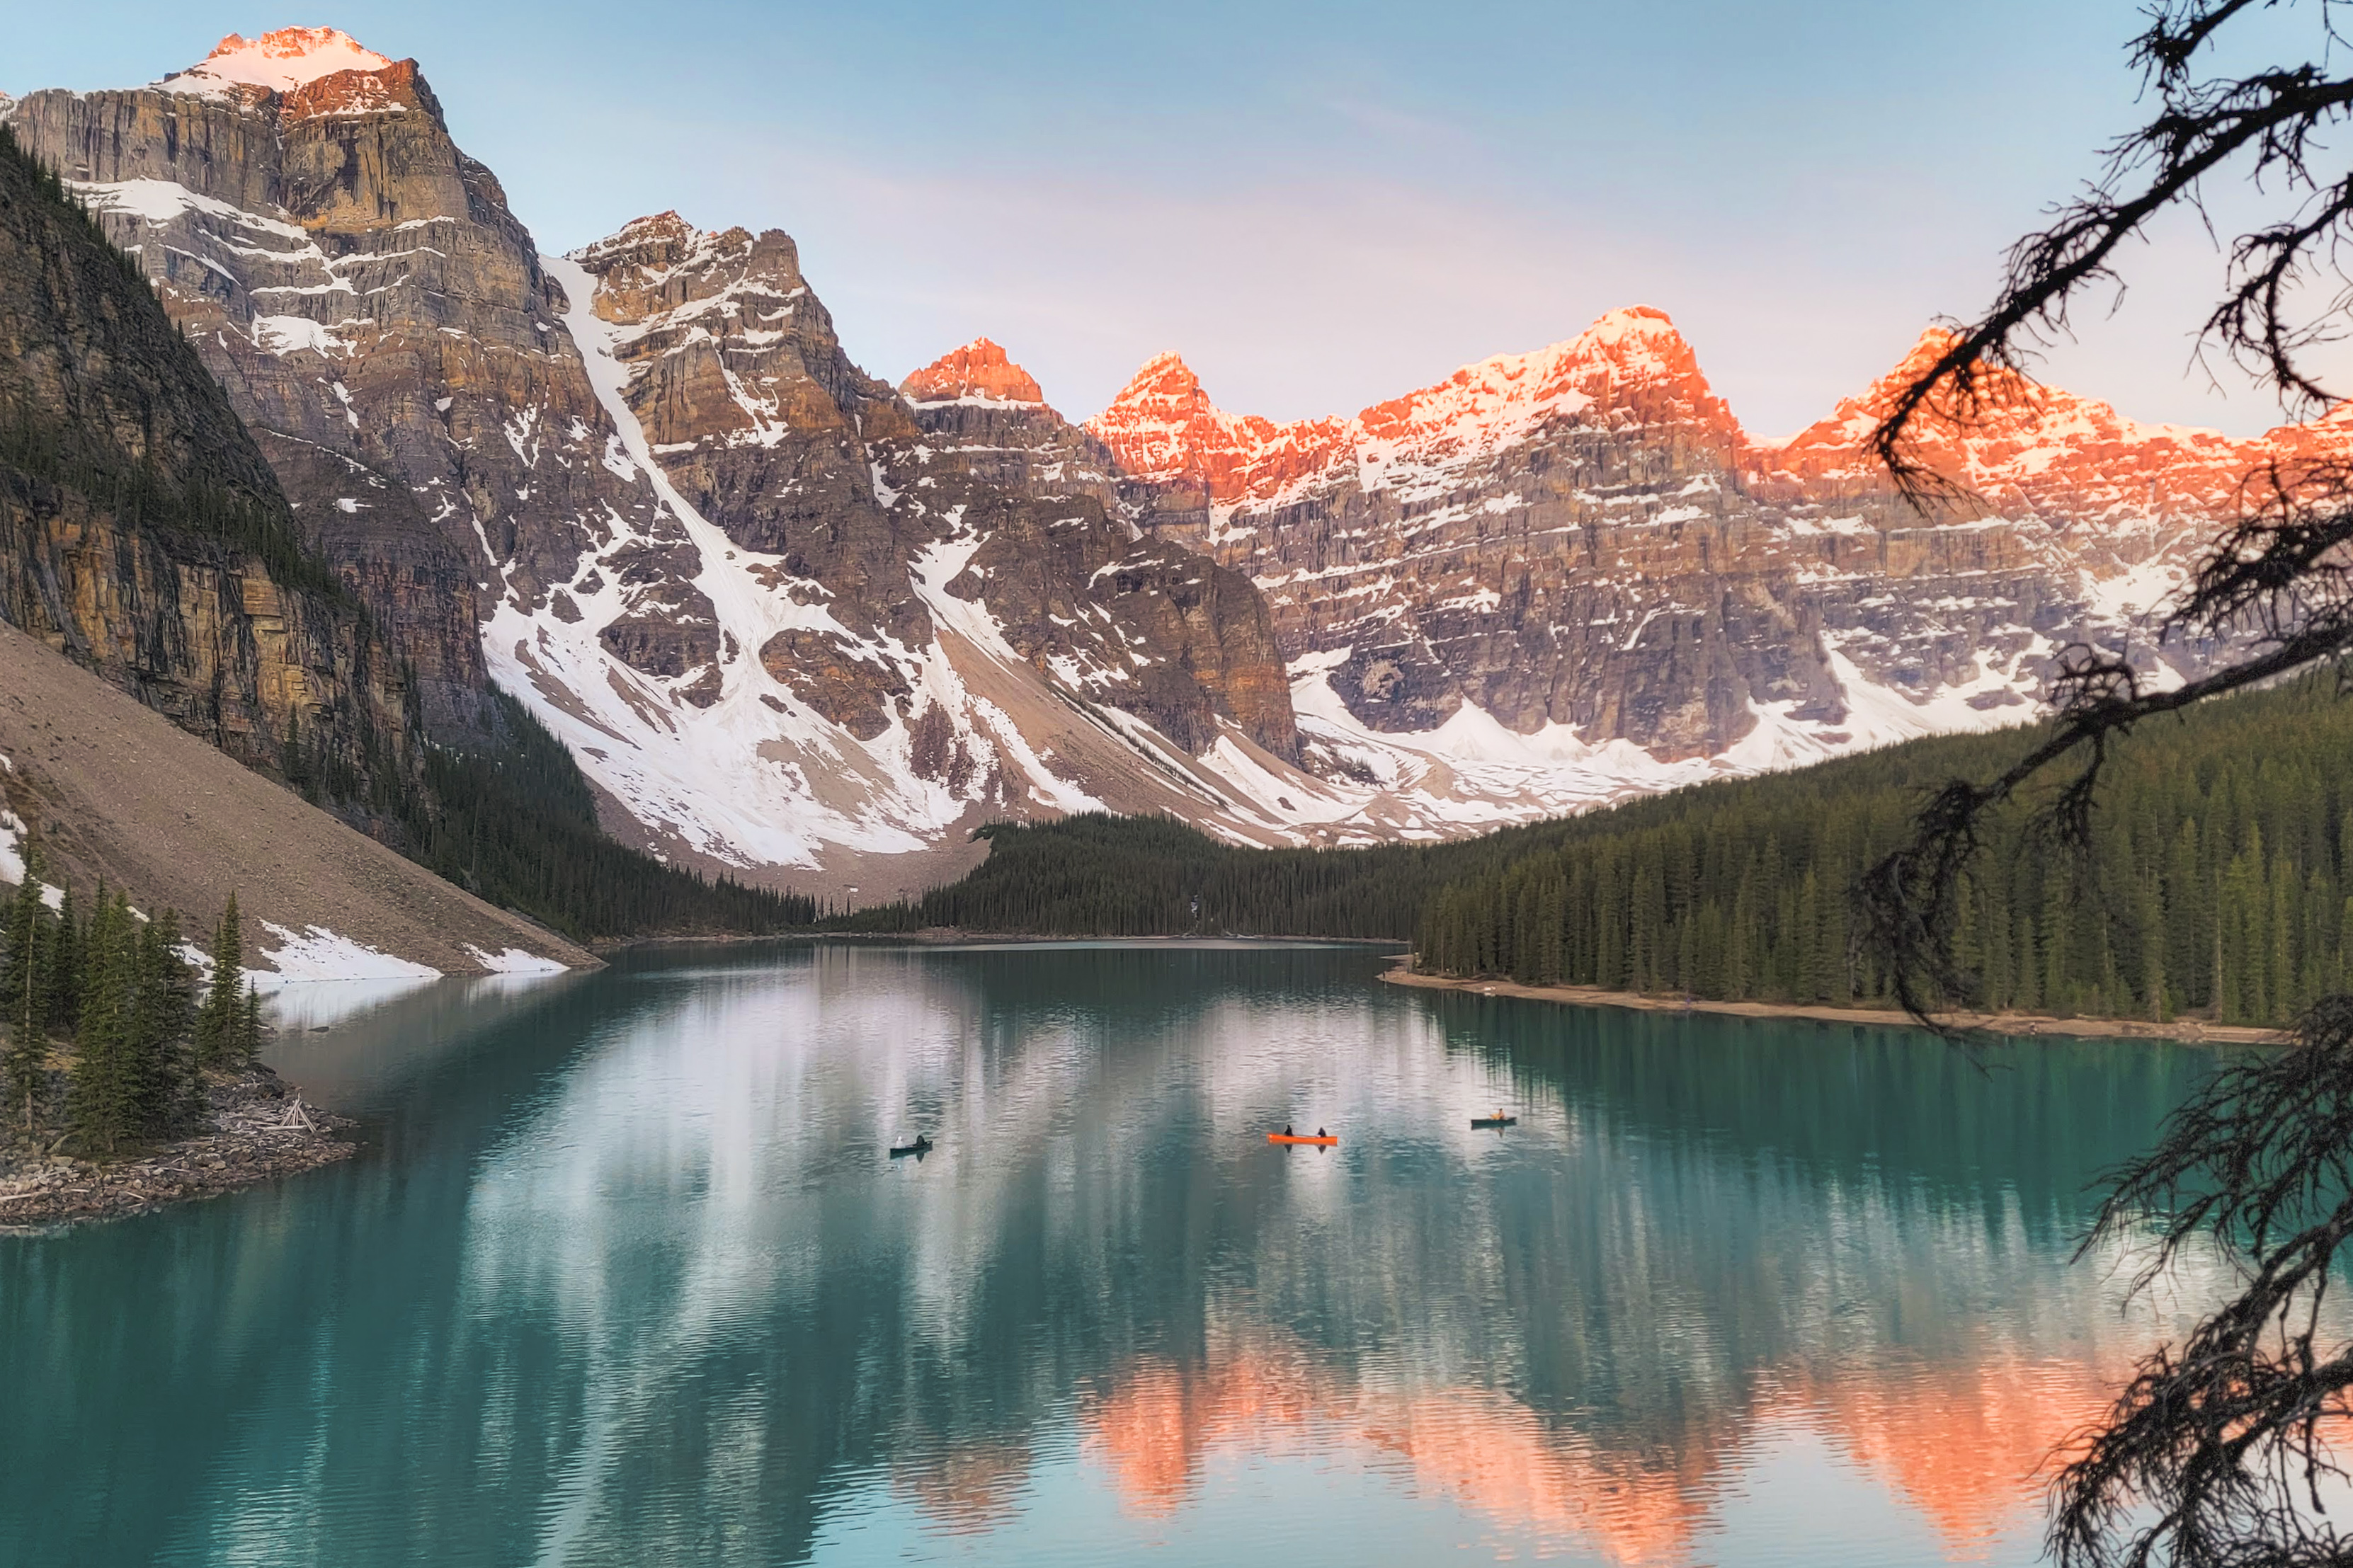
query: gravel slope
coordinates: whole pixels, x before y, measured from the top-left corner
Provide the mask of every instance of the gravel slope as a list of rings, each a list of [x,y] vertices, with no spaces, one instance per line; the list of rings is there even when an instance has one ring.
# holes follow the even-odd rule
[[[576,968],[598,963],[585,950],[466,893],[244,767],[16,629],[0,624],[0,793],[17,816],[36,823],[53,854],[60,852],[84,898],[100,874],[143,910],[177,909],[192,934],[208,930],[234,889],[243,911],[249,966],[274,967],[254,949],[278,945],[262,921],[301,932],[315,925],[383,952],[453,975],[484,972],[471,947],[496,955],[515,950]]]

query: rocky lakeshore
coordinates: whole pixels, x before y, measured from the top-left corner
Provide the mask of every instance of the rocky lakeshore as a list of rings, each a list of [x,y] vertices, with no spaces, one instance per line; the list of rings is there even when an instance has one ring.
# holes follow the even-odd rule
[[[1795,1019],[1910,1028],[1917,1022],[1899,1010],[1713,1000],[1656,995],[1575,985],[1532,986],[1495,978],[1466,978],[1419,973],[1403,959],[1380,977],[1390,984],[1587,1006],[1610,1006],[1649,1011],[1713,1014],[1743,1017]],[[2166,1039],[2208,1045],[2272,1045],[2286,1043],[2287,1034],[2278,1030],[2214,1024],[2192,1017],[2157,1021],[2107,1017],[2062,1017],[2040,1015],[1963,1012],[1947,1016],[1945,1021],[1958,1030],[2009,1038],[2044,1037]]]
[[[27,1229],[139,1213],[170,1203],[230,1192],[314,1169],[351,1156],[358,1147],[346,1134],[356,1123],[311,1106],[268,1066],[254,1065],[206,1075],[207,1126],[194,1134],[109,1162],[92,1161],[57,1152],[53,1144],[0,1144],[0,1230]]]

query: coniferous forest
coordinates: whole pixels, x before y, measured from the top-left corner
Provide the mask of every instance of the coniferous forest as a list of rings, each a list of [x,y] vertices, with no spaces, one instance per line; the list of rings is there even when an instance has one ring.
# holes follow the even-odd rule
[[[769,934],[807,928],[818,917],[818,904],[807,895],[752,887],[668,865],[607,837],[598,825],[591,787],[563,744],[512,695],[492,687],[504,739],[494,748],[434,747],[426,754],[429,798],[404,802],[405,849],[421,865],[481,896],[580,941],[677,932]]]
[[[1966,892],[1959,956],[1981,981],[1973,1004],[1986,1008],[2162,1019],[2193,1012],[2231,1025],[2284,1025],[2317,996],[2353,984],[2353,708],[2327,685],[2307,685],[2212,704],[2144,728],[2119,745],[2104,775],[2090,854],[2063,853],[2036,826],[2032,801],[2008,812]],[[1447,888],[1430,902],[1417,929],[1424,966],[1433,971],[1720,999],[1865,1005],[1888,1001],[1883,977],[1852,951],[1848,891],[1862,870],[1904,840],[1926,789],[1953,776],[1985,777],[2024,752],[2036,731],[1918,742],[1807,770],[1658,796],[1570,823],[1561,840]]]
[[[1227,845],[1174,819],[1087,813],[1035,824],[992,824],[977,831],[990,841],[989,858],[961,880],[913,900],[868,909],[828,921],[828,929],[877,933],[947,927],[986,931],[1109,936],[1240,934],[1407,939],[1429,900],[1446,884],[1501,868],[1559,837],[1562,825],[1549,823],[1451,843],[1347,849],[1251,849]]]
[[[168,910],[151,919],[134,910],[124,894],[99,887],[87,917],[79,912],[69,884],[54,910],[43,899],[44,871],[38,839],[26,837],[26,874],[0,920],[0,1020],[6,1022],[5,1053],[0,1053],[0,1129],[11,1139],[37,1140],[60,1130],[86,1155],[113,1158],[130,1146],[178,1135],[201,1121],[206,1110],[205,1073],[253,1061],[262,1035],[259,997],[243,971],[239,918],[234,895],[208,945],[211,978],[201,986],[188,961],[178,917]]]

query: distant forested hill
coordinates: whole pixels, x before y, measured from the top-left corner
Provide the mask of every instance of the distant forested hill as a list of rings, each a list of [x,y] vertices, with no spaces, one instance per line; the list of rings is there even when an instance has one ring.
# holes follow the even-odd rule
[[[1960,955],[1982,978],[1980,1006],[2161,1018],[2193,1010],[2237,1024],[2284,1024],[2318,994],[2353,983],[2353,702],[2311,684],[2198,707],[2179,721],[2150,724],[2121,747],[2103,782],[2092,854],[2075,858],[2029,829],[2028,806],[2010,812],[1968,889]],[[1926,788],[1955,774],[1984,778],[2024,751],[2037,731],[1920,742],[1799,772],[1662,795],[1574,822],[1562,837],[1452,884],[1430,900],[1418,932],[1425,967],[1440,972],[1726,999],[1841,1004],[1885,1001],[1883,976],[1850,956],[1849,889],[1859,872],[1898,843]]]
[[[995,824],[979,831],[992,841],[989,858],[962,880],[908,901],[864,910],[831,923],[838,929],[881,932],[937,927],[1053,935],[1256,934],[1410,939],[1429,899],[1448,883],[1494,869],[1560,840],[1567,824],[1542,824],[1446,844],[1332,850],[1264,850],[1232,847],[1172,819],[1090,813],[1033,825]]]

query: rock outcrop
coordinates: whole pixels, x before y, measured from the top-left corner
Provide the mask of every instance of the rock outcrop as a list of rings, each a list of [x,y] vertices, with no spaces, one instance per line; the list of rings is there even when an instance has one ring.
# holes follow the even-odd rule
[[[1004,349],[985,336],[911,374],[901,383],[900,391],[919,407],[942,405],[1042,407],[1045,403],[1042,388],[1029,374],[1009,361]]]
[[[926,515],[950,515],[983,542],[947,591],[984,605],[1013,647],[1039,669],[1073,671],[1089,696],[1146,719],[1188,751],[1199,752],[1215,742],[1219,720],[1232,720],[1250,741],[1279,758],[1296,759],[1297,736],[1270,614],[1250,580],[1176,542],[1143,533],[1119,499],[1119,480],[1107,450],[1043,403],[1034,380],[984,338],[913,374],[902,384],[922,434],[917,443],[890,445],[885,454],[913,505]]]
[[[293,518],[272,472],[216,383],[174,330],[142,281],[13,146],[0,147],[0,616],[256,769],[288,782],[315,784],[314,768],[332,773],[339,795],[358,795],[371,781],[403,788],[417,778],[404,672],[350,598],[301,560]]]
[[[863,742],[916,719],[924,665],[937,658],[937,595],[976,606],[1015,655],[1071,694],[1138,715],[1189,753],[1209,748],[1224,719],[1278,757],[1296,752],[1288,693],[1262,602],[1247,580],[1173,542],[1143,537],[1120,509],[1105,452],[1045,405],[1033,378],[984,340],[911,375],[902,393],[865,374],[849,360],[784,233],[699,232],[672,213],[639,219],[570,258],[596,281],[590,309],[609,327],[626,402],[659,468],[685,501],[745,558],[763,558],[764,586],[810,614],[760,641],[758,662],[798,700]],[[960,570],[927,582],[925,563],[954,555]]]

